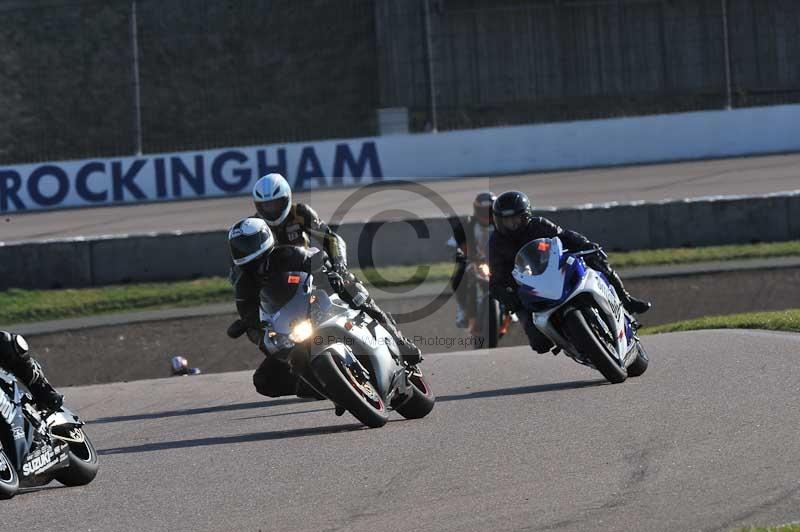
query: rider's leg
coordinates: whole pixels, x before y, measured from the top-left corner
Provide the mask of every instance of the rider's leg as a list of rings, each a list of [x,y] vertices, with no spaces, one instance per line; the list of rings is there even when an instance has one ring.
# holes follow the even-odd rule
[[[532,316],[530,312],[523,310],[519,310],[517,313],[522,323],[531,348],[538,353],[543,354],[549,352],[554,346],[553,342],[533,325]]]
[[[396,342],[401,355],[409,364],[416,364],[422,361],[421,350],[409,339],[405,337],[397,327],[396,323],[390,315],[379,308],[372,298],[370,297],[365,304],[359,308],[381,324],[392,336]]]
[[[57,392],[45,377],[42,369],[38,362],[30,356],[27,350],[27,343],[22,339],[22,343],[18,342],[13,334],[5,332],[0,332],[0,366],[5,367],[27,386],[36,402],[40,407],[50,410],[57,410],[63,403],[63,395]]]
[[[586,259],[587,264],[591,267],[603,273],[615,289],[623,305],[627,311],[633,314],[641,314],[647,312],[652,304],[648,301],[636,298],[630,295],[625,288],[622,281],[617,272],[613,270],[607,260],[596,255]]]
[[[272,397],[277,397],[293,395],[297,394],[297,378],[290,371],[288,365],[269,357],[262,362],[253,375],[253,383],[258,393],[265,396]]]
[[[421,352],[415,344],[401,333],[391,315],[383,311],[372,298],[364,285],[354,277],[351,273],[350,278],[343,293],[339,293],[340,297],[353,307],[363,311],[382,325],[390,334],[397,344],[401,356],[410,364],[418,364],[422,359]]]

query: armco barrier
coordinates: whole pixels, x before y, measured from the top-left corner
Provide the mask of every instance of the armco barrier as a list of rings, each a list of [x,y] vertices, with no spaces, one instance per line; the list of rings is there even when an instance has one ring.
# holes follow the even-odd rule
[[[225,231],[199,233],[173,233],[65,240],[0,245],[0,288],[38,288],[81,287],[121,283],[188,279],[227,274],[229,264]],[[540,213],[563,226],[582,232],[609,250],[622,250],[729,244],[800,239],[800,192],[753,197],[730,197],[583,207],[547,210]],[[348,260],[352,266],[412,265],[450,260],[453,251],[444,244],[452,235],[451,222],[442,217],[424,220],[342,225],[338,230],[348,244]]]

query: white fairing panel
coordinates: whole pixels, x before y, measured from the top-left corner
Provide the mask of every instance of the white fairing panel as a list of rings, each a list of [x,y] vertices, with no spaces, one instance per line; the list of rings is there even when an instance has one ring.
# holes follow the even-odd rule
[[[585,276],[575,289],[562,304],[555,308],[542,312],[533,314],[533,324],[542,332],[563,349],[572,355],[578,355],[574,348],[560,333],[552,324],[551,317],[571,301],[582,294],[590,294],[606,317],[610,317],[608,327],[609,333],[616,338],[616,356],[622,362],[631,347],[625,334],[625,314],[620,301],[615,292],[602,278],[598,273],[591,269],[587,268]],[[552,261],[544,274],[548,274],[553,263],[558,264],[558,260]],[[551,299],[560,299],[560,291],[558,296]],[[556,278],[552,273],[550,279]],[[541,297],[550,297],[542,294]],[[541,292],[537,285],[537,291]]]

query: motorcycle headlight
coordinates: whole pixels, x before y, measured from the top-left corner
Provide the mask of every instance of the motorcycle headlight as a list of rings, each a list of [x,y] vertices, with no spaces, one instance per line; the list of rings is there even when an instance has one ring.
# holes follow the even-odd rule
[[[311,335],[313,331],[313,327],[310,320],[306,319],[298,323],[293,326],[292,331],[289,335],[289,339],[296,343],[301,343],[308,339]]]

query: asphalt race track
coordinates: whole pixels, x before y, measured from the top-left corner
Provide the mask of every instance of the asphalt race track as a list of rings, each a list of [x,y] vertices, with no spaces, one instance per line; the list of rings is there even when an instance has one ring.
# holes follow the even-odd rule
[[[424,184],[443,198],[458,213],[467,213],[477,192],[488,189],[497,192],[516,188],[529,194],[535,206],[572,206],[590,203],[648,201],[717,195],[755,195],[800,189],[800,154],[651,165],[506,176],[429,181]],[[173,231],[201,231],[223,229],[252,212],[251,199],[243,197],[83,209],[21,214],[7,213],[0,220],[0,242],[66,237]],[[370,219],[395,219],[385,211],[401,208],[420,217],[442,216],[441,211],[427,199],[431,194],[420,195],[387,187],[382,192],[356,204],[342,222],[360,222]],[[334,212],[353,193],[354,188],[297,193],[297,199],[311,204],[325,220],[330,220]]]
[[[103,460],[98,478],[88,487],[32,489],[0,505],[3,529],[56,531],[223,530],[679,530],[724,531],[752,524],[776,524],[800,520],[800,409],[796,403],[800,386],[800,335],[739,331],[708,331],[646,337],[652,368],[643,376],[620,385],[606,385],[598,374],[563,357],[533,355],[526,347],[430,356],[425,364],[439,401],[425,420],[405,421],[395,414],[384,429],[364,430],[351,416],[335,417],[330,403],[292,399],[264,400],[252,390],[249,373],[232,373],[67,389],[68,402],[91,422],[88,430]]]

